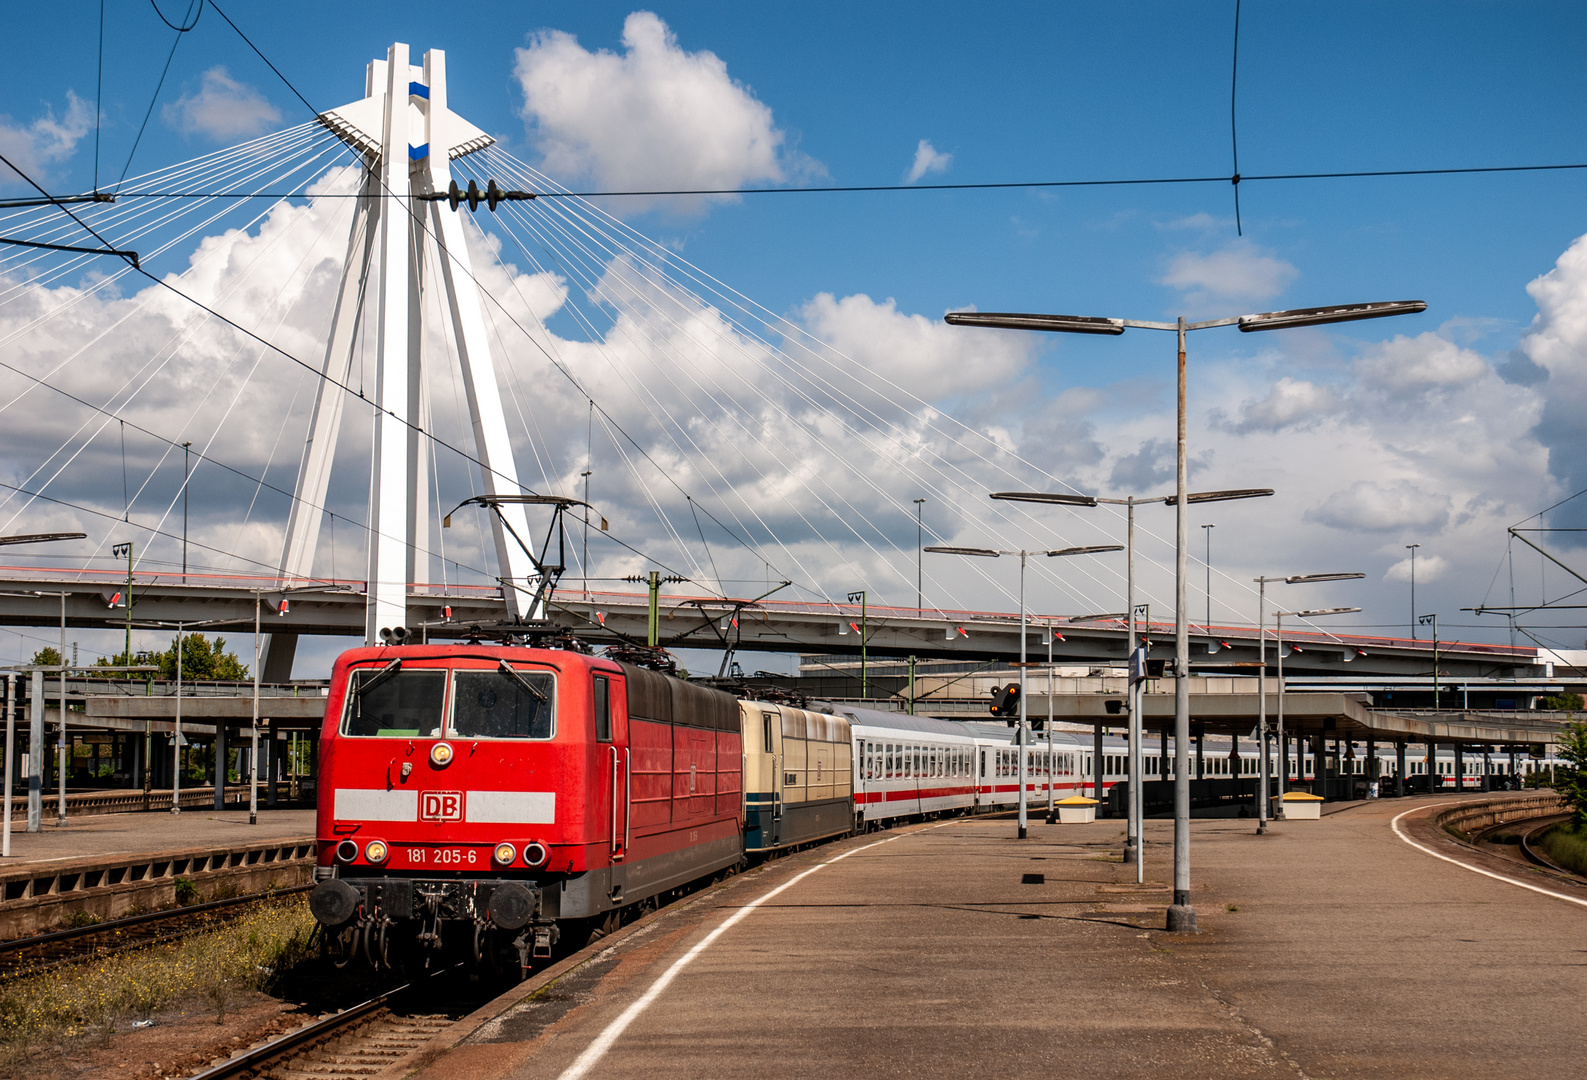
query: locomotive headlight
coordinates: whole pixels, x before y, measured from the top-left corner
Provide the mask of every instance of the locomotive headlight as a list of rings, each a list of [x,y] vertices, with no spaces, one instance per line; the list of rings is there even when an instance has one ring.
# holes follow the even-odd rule
[[[336,858],[345,863],[350,863],[357,858],[358,850],[357,843],[350,839],[344,839],[337,844],[335,851]]]
[[[383,841],[375,840],[370,842],[365,846],[364,853],[368,863],[383,863],[387,858],[389,853],[387,844]]]
[[[438,768],[445,767],[453,759],[454,751],[450,744],[445,742],[437,742],[432,747],[429,755],[432,765]]]
[[[517,856],[516,848],[510,843],[503,842],[495,846],[493,853],[494,860],[498,865],[509,866],[513,864]]]

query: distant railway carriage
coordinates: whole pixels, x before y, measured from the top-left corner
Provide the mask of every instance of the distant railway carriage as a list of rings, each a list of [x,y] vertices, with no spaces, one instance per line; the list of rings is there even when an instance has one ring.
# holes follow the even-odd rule
[[[854,826],[852,747],[849,720],[835,715],[768,703],[743,700],[740,704],[744,745],[745,848],[748,853],[762,853],[850,832]]]

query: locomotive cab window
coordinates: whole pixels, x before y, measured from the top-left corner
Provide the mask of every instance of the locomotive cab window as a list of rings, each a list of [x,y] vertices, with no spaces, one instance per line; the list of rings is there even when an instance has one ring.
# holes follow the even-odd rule
[[[549,739],[553,732],[555,681],[549,673],[518,671],[504,662],[495,671],[459,671],[456,675],[452,727],[453,735],[463,738]]]
[[[440,737],[447,674],[441,670],[401,670],[399,661],[384,668],[358,668],[350,673],[342,729],[342,735],[357,737]]]
[[[612,728],[610,708],[610,681],[606,676],[596,675],[593,679],[593,707],[597,742],[612,742]]]

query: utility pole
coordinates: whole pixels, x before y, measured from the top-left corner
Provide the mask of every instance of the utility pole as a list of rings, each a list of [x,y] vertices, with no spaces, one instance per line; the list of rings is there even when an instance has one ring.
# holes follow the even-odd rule
[[[1417,623],[1415,593],[1415,573],[1416,551],[1421,544],[1410,544],[1405,546],[1411,553],[1410,560],[1410,604],[1412,617],[1411,622],[1411,634],[1412,640],[1417,640]]]
[[[131,640],[132,618],[132,585],[134,558],[134,546],[132,542],[112,546],[113,557],[127,556],[127,579],[122,601],[126,612],[124,656],[124,664],[132,666]],[[143,809],[147,812],[151,807],[153,782],[152,771],[152,720],[146,718],[142,759],[143,777]]]
[[[1438,615],[1434,614],[1420,616],[1417,621],[1422,625],[1428,625],[1432,626],[1433,656],[1433,674],[1434,708],[1436,712],[1440,707],[1439,660],[1439,644]]]
[[[1217,526],[1211,523],[1202,525],[1206,542],[1206,594],[1207,610],[1206,625],[1210,630],[1212,618],[1211,612],[1212,602],[1210,586],[1211,570],[1210,543],[1211,530]]]
[[[189,505],[188,498],[190,473],[189,460],[191,441],[181,443],[184,450],[184,482],[182,491],[183,497],[183,535],[182,558],[182,583],[187,584],[188,564],[188,528],[189,518],[188,509]]]
[[[249,768],[249,825],[257,825],[257,787],[260,713],[259,700],[261,645],[260,622],[261,593],[255,590],[254,642],[255,646],[252,693],[252,721]]]
[[[923,564],[922,560],[923,528],[923,505],[927,499],[917,498],[913,500],[917,508],[917,618],[923,614]]]
[[[865,590],[848,593],[849,604],[858,603],[861,607],[860,635],[861,639],[861,684],[862,698],[868,698],[868,635],[867,612],[867,595]]]

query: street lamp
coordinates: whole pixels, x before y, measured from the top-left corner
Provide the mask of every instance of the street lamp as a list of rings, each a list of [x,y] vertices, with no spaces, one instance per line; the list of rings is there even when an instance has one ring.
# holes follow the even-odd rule
[[[991,498],[1010,501],[1091,507],[1099,504],[1124,505],[1127,511],[1127,576],[1126,603],[1129,623],[1127,649],[1133,663],[1136,650],[1134,583],[1134,515],[1136,506],[1150,503],[1177,504],[1179,496],[1108,498],[1075,494],[1028,492],[1001,492]],[[1144,845],[1142,840],[1144,803],[1142,787],[1142,749],[1143,727],[1133,681],[1127,697],[1129,713],[1127,732],[1130,781],[1124,859],[1136,863],[1137,884],[1144,882]],[[1184,501],[1189,504],[1272,496],[1274,489],[1231,489],[1186,493]],[[1100,797],[1104,771],[1100,752],[1094,755],[1095,786]]]
[[[1359,612],[1360,607],[1336,607],[1287,612],[1279,611],[1275,613],[1276,619],[1275,636],[1278,668],[1277,675],[1278,682],[1277,727],[1281,761],[1286,751],[1284,745],[1283,708],[1285,689],[1283,673],[1282,618],[1286,616],[1305,618]],[[1284,579],[1287,583],[1362,578],[1365,574],[1326,574],[1298,576]],[[1326,797],[1325,756],[1317,755],[1314,767],[1324,772],[1313,774],[1321,781]],[[1282,795],[1285,784],[1280,785],[1279,808],[1275,815],[1277,819],[1283,819],[1282,808]],[[1302,751],[1298,756],[1298,760],[1303,762],[1305,756]],[[1287,761],[1284,766],[1287,780]]]
[[[188,562],[189,489],[190,473],[190,455],[191,441],[186,441],[181,444],[184,451],[184,481],[182,489],[183,501],[183,535],[182,558],[182,583],[187,584]]]
[[[1265,586],[1267,582],[1282,581],[1288,584],[1313,583],[1364,578],[1366,574],[1358,572],[1330,572],[1304,575],[1264,576],[1253,579],[1259,586],[1259,684],[1258,688],[1259,792],[1257,798],[1258,834],[1266,834],[1268,814],[1267,793],[1270,780],[1267,745],[1265,635]],[[1274,820],[1284,820],[1282,797],[1287,787],[1287,764],[1282,706],[1282,649],[1279,645],[1280,702],[1277,717],[1278,758],[1282,771],[1278,788],[1279,800],[1272,814]]]
[[[927,500],[922,497],[913,500],[917,510],[917,619],[923,615],[923,561],[922,557],[923,529],[923,505]]]
[[[1017,555],[1020,560],[1020,584],[1019,588],[1020,622],[1019,698],[1020,712],[1018,728],[1018,837],[1025,840],[1028,834],[1027,817],[1027,759],[1029,740],[1025,683],[1027,656],[1025,590],[1025,571],[1027,558],[1032,555],[1045,555],[1051,557],[1101,553],[1123,550],[1123,545],[1093,545],[1050,550],[1004,550],[951,546],[936,546],[923,548],[925,552],[994,558],[1004,555]]]
[[[1317,325],[1415,313],[1427,309],[1421,300],[1332,306],[1251,314],[1221,319],[1187,322],[1182,316],[1173,323],[1065,315],[961,312],[945,315],[947,323],[957,325],[1113,335],[1122,334],[1127,327],[1176,332],[1177,339],[1177,413],[1176,458],[1177,470],[1176,589],[1175,806],[1173,902],[1168,913],[1167,930],[1193,932],[1197,929],[1194,907],[1190,904],[1188,747],[1189,719],[1187,588],[1188,520],[1184,505],[1188,484],[1186,445],[1186,359],[1185,336],[1189,331],[1233,325],[1246,332]]]

